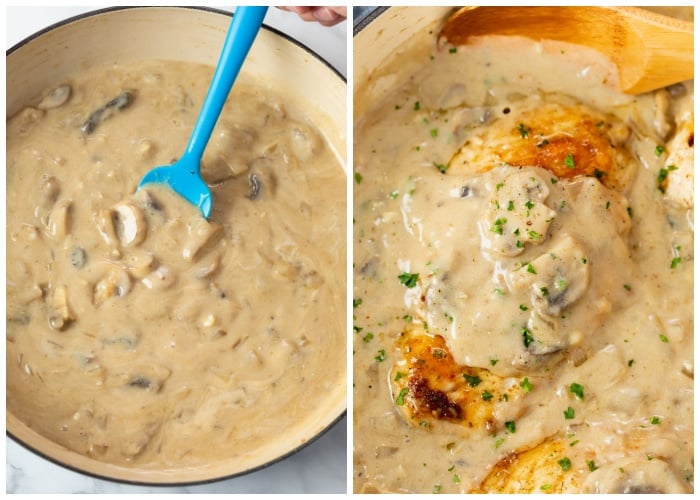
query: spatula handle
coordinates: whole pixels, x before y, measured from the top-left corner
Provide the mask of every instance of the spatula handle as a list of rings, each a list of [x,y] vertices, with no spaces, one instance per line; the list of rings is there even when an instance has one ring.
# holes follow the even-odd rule
[[[223,48],[208,91],[184,155],[193,155],[197,160],[201,158],[233,84],[260,28],[268,7],[252,7],[242,6],[235,9],[231,23],[225,39]]]

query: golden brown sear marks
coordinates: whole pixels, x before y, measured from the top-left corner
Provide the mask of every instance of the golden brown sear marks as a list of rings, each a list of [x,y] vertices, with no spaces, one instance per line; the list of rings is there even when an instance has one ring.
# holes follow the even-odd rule
[[[624,146],[630,134],[629,128],[618,119],[581,104],[569,102],[551,102],[544,104],[536,99],[504,108],[496,121],[471,129],[461,150],[450,161],[448,172],[454,174],[479,173],[504,164],[515,166],[535,166],[547,169],[559,178],[570,178],[578,176],[595,176],[607,186],[619,190],[624,189],[630,174],[627,150]]]
[[[530,449],[508,455],[495,464],[489,474],[475,493],[572,493],[580,491],[579,469],[581,464],[572,464],[566,454],[569,445],[567,441],[560,439],[547,440]]]
[[[443,337],[426,333],[420,325],[413,324],[404,331],[397,341],[401,356],[390,374],[396,404],[406,421],[414,425],[429,428],[435,420],[448,421],[470,429],[495,432],[498,425],[493,416],[494,404],[506,398],[512,389],[506,389],[506,380],[491,373],[487,369],[459,366],[451,355]]]

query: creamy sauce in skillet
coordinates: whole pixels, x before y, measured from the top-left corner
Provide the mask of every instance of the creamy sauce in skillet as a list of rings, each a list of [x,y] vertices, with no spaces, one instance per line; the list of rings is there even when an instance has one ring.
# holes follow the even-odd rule
[[[186,145],[213,71],[210,67],[170,62],[149,61],[94,69],[78,75],[7,121],[7,409],[31,428],[66,447],[101,461],[136,467],[162,469],[201,466],[219,460],[238,460],[241,469],[302,444],[288,439],[311,427],[320,431],[345,391],[345,179],[336,155],[302,109],[291,106],[244,75],[239,78],[204,156],[202,172],[213,193],[213,212],[209,222],[175,194],[160,186],[133,193],[146,170],[175,161]]]
[[[635,98],[613,91],[614,72],[593,54],[572,46],[544,45],[525,40],[493,38],[456,50],[435,47],[427,34],[417,45],[374,75],[370,86],[355,95],[373,102],[355,123],[354,246],[354,488],[356,492],[425,492],[515,491],[688,492],[693,490],[693,327],[692,82]],[[606,129],[618,170],[586,176],[558,176],[535,165],[488,164],[538,134],[534,122],[514,122],[506,130],[507,116],[574,102],[605,116],[590,127]],[[457,365],[487,371],[501,381],[502,397],[485,390],[486,378],[460,373],[478,394],[478,402],[460,412],[454,382],[443,380],[443,391],[426,391],[423,381],[402,382],[421,368],[405,339],[417,333],[432,338],[439,334]],[[528,449],[541,455],[533,473],[519,474],[526,460],[507,462]],[[488,418],[483,428],[468,426],[469,412],[485,408]],[[566,156],[563,170],[575,167],[575,155]],[[554,134],[537,138],[541,147],[555,140]],[[422,403],[431,410],[421,414],[408,406]],[[506,473],[499,480],[488,475],[501,467]],[[443,358],[445,351],[433,348],[433,356]]]

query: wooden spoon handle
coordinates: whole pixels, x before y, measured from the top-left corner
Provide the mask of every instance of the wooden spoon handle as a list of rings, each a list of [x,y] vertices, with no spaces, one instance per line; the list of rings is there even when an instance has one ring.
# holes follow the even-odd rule
[[[643,56],[638,65],[628,64],[633,61],[635,49],[632,45],[623,48],[625,53],[620,64],[620,82],[622,90],[633,95],[663,87],[678,82],[692,79],[694,75],[694,23],[671,18],[638,8],[626,7],[611,8],[620,13],[631,29],[635,31],[641,43],[638,57]]]
[[[465,45],[474,37],[495,34],[527,37],[537,40],[547,39],[588,46],[597,50],[606,56],[618,67],[620,86],[623,91],[632,94],[637,94],[693,78],[693,23],[679,20],[634,7],[465,7],[454,13],[446,22],[438,36],[453,45]]]

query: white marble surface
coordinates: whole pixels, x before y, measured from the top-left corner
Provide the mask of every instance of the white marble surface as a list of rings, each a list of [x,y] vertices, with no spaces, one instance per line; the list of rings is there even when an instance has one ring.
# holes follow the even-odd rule
[[[65,469],[34,454],[8,437],[6,445],[6,493],[347,493],[347,418],[345,417],[322,436],[293,456],[254,473],[222,481],[185,487],[149,487],[124,484],[94,478]],[[314,23],[303,22],[295,14],[271,8],[265,19],[265,24],[288,34],[319,54],[342,74],[346,76],[346,63],[347,21],[328,29]],[[100,7],[7,7],[5,11],[7,32],[6,49],[11,47],[33,33],[59,21]],[[232,9],[219,6],[223,11]]]

